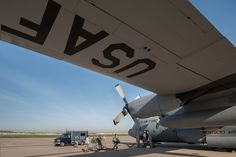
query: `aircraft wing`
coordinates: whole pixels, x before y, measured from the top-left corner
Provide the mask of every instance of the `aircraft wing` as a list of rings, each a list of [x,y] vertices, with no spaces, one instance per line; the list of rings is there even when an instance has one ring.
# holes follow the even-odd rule
[[[141,0],[36,0],[1,0],[0,3],[0,36],[1,40],[71,63],[112,77],[160,94],[175,94],[187,92],[234,74],[236,71],[236,52],[235,47],[212,26],[188,1],[182,0],[151,0],[147,1]]]

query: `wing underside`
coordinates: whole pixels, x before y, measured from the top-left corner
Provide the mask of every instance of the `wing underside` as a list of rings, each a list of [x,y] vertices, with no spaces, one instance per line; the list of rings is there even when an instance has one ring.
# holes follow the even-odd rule
[[[33,1],[31,0],[4,0],[0,2],[0,23],[1,27],[0,36],[1,40],[65,61],[112,77],[160,94],[175,94],[187,92],[233,74],[236,72],[236,54],[235,47],[214,28],[188,1],[160,0],[161,1],[152,0],[148,1],[138,0],[121,1],[111,0],[44,0]]]

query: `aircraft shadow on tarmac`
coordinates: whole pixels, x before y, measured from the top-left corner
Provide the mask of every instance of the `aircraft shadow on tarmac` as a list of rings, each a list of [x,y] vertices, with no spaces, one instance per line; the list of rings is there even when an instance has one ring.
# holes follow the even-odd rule
[[[128,146],[128,148],[126,149],[121,149],[117,151],[115,151],[110,148],[104,149],[106,150],[96,151],[89,151],[88,153],[84,153],[80,151],[77,152],[80,154],[74,155],[68,155],[72,153],[77,153],[75,152],[56,153],[30,156],[27,157],[39,157],[53,155],[60,155],[60,156],[64,155],[64,157],[105,157],[103,156],[112,157],[110,156],[117,157],[115,156],[121,157],[119,156],[126,157],[131,157],[135,156],[152,154],[180,156],[191,157],[207,157],[196,153],[189,154],[182,152],[183,153],[177,152],[171,152],[180,149],[202,150],[211,151],[217,151],[213,148],[209,148],[205,146],[201,145],[189,144],[169,143],[159,144],[155,144],[154,148],[136,148],[136,144],[132,143],[120,143]],[[227,151],[226,150],[222,149],[217,149],[218,151],[223,152]]]
[[[172,155],[177,156],[196,157],[206,157],[201,155],[200,155],[197,153],[188,154],[184,153],[176,152],[170,152],[172,151],[180,149],[184,149],[201,150],[213,150],[201,145],[193,145],[183,144],[185,145],[177,144],[158,144],[153,148],[137,148],[133,147],[136,145],[129,143],[122,143],[120,144],[125,144],[130,148],[126,149],[122,149],[117,151],[111,150],[113,149],[108,149],[100,151],[89,153],[74,155],[69,155],[64,157],[92,157],[90,156],[97,157],[102,157],[106,156],[111,157],[111,156],[116,157],[114,156],[130,157],[142,155],[155,154]]]
[[[121,157],[119,156],[126,157],[130,157],[143,155],[154,154],[160,154],[173,155],[178,156],[195,157],[206,157],[196,154],[188,154],[182,153],[170,152],[168,151],[172,151],[169,148],[165,149],[164,148],[160,149],[156,148],[149,149],[143,148],[132,148],[130,149],[124,149],[116,151],[110,150],[96,152],[92,153],[84,154],[73,155],[65,156],[66,157],[92,157],[90,156],[97,157],[112,157],[110,156],[116,157],[114,156]]]

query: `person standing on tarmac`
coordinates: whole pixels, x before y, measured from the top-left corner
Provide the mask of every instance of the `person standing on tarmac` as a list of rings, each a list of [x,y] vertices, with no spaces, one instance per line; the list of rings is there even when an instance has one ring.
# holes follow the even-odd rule
[[[149,131],[147,129],[147,142],[150,147],[151,149],[152,147],[152,137]]]
[[[89,146],[90,140],[89,142],[89,137],[87,136],[85,140],[85,147],[84,151],[86,152],[89,151]]]
[[[120,141],[117,137],[115,133],[115,136],[114,136],[112,141],[114,145],[113,148],[113,150],[118,150],[118,145],[120,142]]]
[[[137,147],[139,148],[140,146],[140,138],[138,134],[136,136]]]
[[[146,147],[148,143],[148,137],[147,130],[144,130],[143,135],[143,140],[142,138],[143,144],[143,146]]]
[[[103,149],[102,143],[102,139],[99,135],[96,139],[96,148],[98,151]]]

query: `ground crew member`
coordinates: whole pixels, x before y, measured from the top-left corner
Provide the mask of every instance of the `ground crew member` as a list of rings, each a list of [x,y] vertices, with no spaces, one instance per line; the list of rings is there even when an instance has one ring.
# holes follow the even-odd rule
[[[140,147],[140,138],[138,133],[136,136],[137,147]]]
[[[146,130],[144,130],[143,135],[143,139],[142,139],[144,147],[146,147],[148,143],[148,135]]]
[[[147,129],[147,140],[148,144],[150,147],[151,149],[152,147],[152,137],[149,131]]]
[[[98,150],[102,150],[103,146],[102,145],[102,138],[100,136],[96,138],[96,149]]]
[[[115,133],[115,136],[114,136],[112,141],[114,145],[113,148],[113,150],[118,150],[118,145],[120,142],[120,141],[117,137]]]
[[[96,140],[94,136],[93,136],[91,140],[92,147],[92,151],[93,149],[95,152],[96,148]]]
[[[89,142],[89,137],[86,137],[84,145],[84,147],[83,151],[85,152],[89,151],[89,146],[90,140]]]

